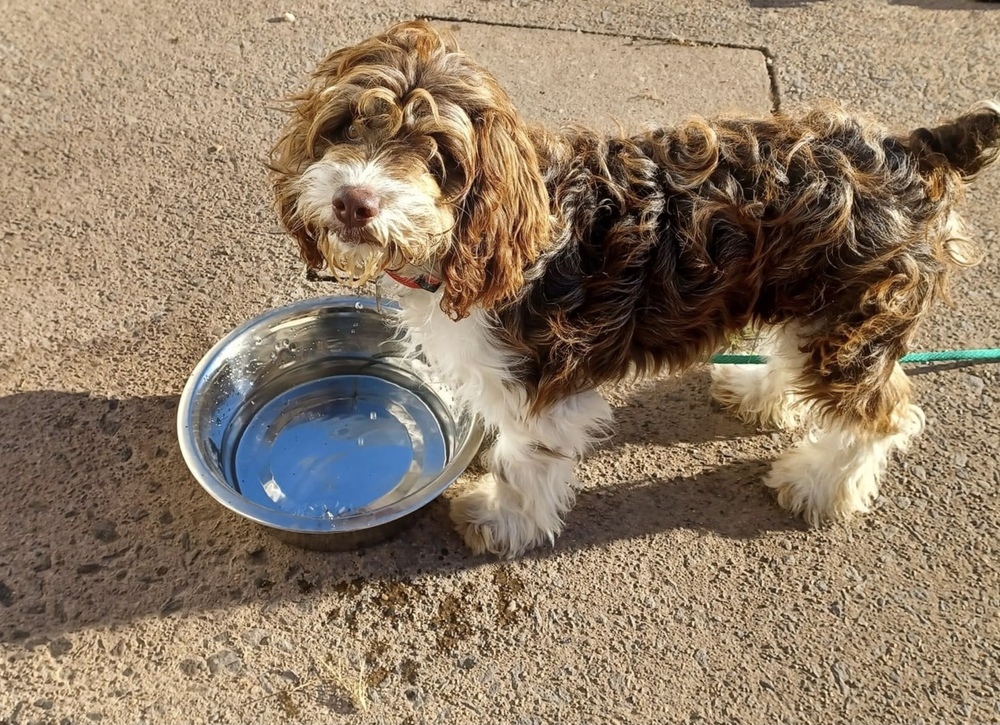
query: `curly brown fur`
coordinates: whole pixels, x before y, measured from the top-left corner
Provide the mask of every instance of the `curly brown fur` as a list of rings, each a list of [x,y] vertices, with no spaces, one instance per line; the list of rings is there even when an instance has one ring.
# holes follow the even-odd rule
[[[750,324],[773,332],[776,354],[762,373],[717,369],[715,395],[744,417],[762,422],[789,421],[805,410],[818,430],[777,462],[768,481],[782,504],[816,522],[868,509],[889,452],[902,447],[924,424],[898,362],[934,299],[945,297],[950,269],[975,263],[977,255],[955,210],[967,183],[996,158],[1000,137],[1000,105],[991,103],[936,128],[900,133],[832,104],[766,118],[699,118],[644,134],[606,136],[585,128],[552,132],[523,122],[495,78],[458,50],[452,38],[424,23],[405,23],[324,60],[307,89],[293,99],[292,118],[274,149],[272,175],[280,215],[312,268],[328,264],[343,277],[360,282],[385,269],[406,277],[441,280],[441,292],[403,291],[403,313],[415,341],[498,433],[491,476],[455,505],[460,527],[472,548],[515,554],[554,536],[571,501],[572,464],[607,420],[606,406],[596,398],[595,388],[633,374],[681,370],[701,362]],[[342,224],[330,210],[330,198],[351,185],[380,199],[382,209],[370,224]]]
[[[882,426],[893,404],[882,399],[882,387],[936,293],[944,292],[948,268],[969,263],[975,256],[953,210],[963,191],[963,176],[982,164],[987,155],[962,151],[954,162],[916,150],[907,138],[889,133],[883,126],[831,106],[798,116],[781,115],[768,119],[691,120],[679,126],[628,138],[608,138],[586,130],[547,138],[545,174],[560,232],[518,304],[500,310],[501,328],[525,360],[524,378],[534,390],[539,408],[574,392],[637,372],[676,371],[703,360],[726,342],[728,335],[749,325],[774,326],[793,321],[808,332],[802,341],[815,375],[808,383],[808,397],[830,400],[840,414]],[[981,126],[987,111],[957,122],[953,127]]]

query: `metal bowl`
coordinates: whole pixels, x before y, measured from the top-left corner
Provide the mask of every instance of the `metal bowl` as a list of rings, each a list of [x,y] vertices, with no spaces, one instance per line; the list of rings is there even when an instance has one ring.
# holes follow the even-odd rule
[[[382,541],[412,522],[414,515],[451,485],[474,459],[484,435],[479,420],[456,407],[447,387],[429,378],[422,357],[406,358],[393,323],[396,305],[358,297],[334,297],[310,300],[273,310],[240,326],[215,345],[195,368],[182,393],[178,414],[179,445],[188,467],[205,490],[226,508],[261,525],[289,544],[317,550],[344,550]]]

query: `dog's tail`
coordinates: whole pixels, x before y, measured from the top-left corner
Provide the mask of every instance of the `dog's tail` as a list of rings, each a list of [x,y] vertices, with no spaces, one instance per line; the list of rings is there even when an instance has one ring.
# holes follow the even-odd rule
[[[989,101],[952,121],[931,129],[921,128],[914,131],[909,136],[909,148],[918,158],[922,171],[928,173],[943,169],[956,172],[964,179],[969,180],[998,158],[1000,147],[1000,102]]]

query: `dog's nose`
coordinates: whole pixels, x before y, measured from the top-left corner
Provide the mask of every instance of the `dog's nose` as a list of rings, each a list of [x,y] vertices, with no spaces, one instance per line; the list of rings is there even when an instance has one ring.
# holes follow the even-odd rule
[[[347,187],[339,192],[334,196],[332,204],[337,218],[344,224],[351,227],[361,227],[365,225],[378,215],[380,208],[380,201],[377,195],[370,190],[362,187]]]

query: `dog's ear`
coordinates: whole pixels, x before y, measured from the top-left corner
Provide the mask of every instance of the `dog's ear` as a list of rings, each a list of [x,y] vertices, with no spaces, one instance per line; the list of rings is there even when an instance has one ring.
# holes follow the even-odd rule
[[[303,171],[322,156],[316,143],[325,125],[351,114],[351,94],[330,94],[343,81],[351,69],[381,51],[385,44],[385,37],[370,39],[362,43],[337,49],[317,65],[306,88],[283,99],[281,107],[289,116],[280,136],[272,148],[268,165],[277,211],[285,228],[297,241],[303,261],[312,269],[323,269],[327,263],[318,247],[317,232],[304,222],[297,212],[297,205],[301,190],[297,185]]]
[[[312,269],[322,269],[325,265],[325,260],[319,249],[314,231],[306,225],[298,214],[296,207],[300,193],[294,183],[301,173],[301,166],[310,160],[308,133],[310,122],[297,108],[282,135],[272,148],[269,168],[276,209],[283,225],[298,243],[301,259]]]
[[[272,183],[277,211],[284,227],[292,236],[297,243],[301,258],[309,269],[322,270],[326,265],[326,261],[318,246],[318,242],[314,230],[305,224],[296,212],[296,206],[299,192],[290,188],[290,177],[275,170],[272,174]]]
[[[323,90],[332,86],[337,80],[340,64],[349,49],[343,49],[333,54],[325,61],[326,67],[315,73],[312,82],[302,91],[284,99],[282,108],[289,116],[280,136],[272,147],[268,165],[276,209],[284,227],[295,239],[298,244],[301,258],[312,269],[323,269],[325,260],[319,249],[315,230],[306,224],[296,211],[301,190],[297,184],[303,171],[318,158],[316,140],[325,118],[334,114],[337,108],[325,100]]]
[[[452,246],[442,261],[444,289],[442,309],[454,319],[466,317],[474,304],[490,310],[514,297],[523,285],[525,267],[535,261],[540,250],[547,242],[551,227],[548,196],[541,173],[535,147],[513,108],[506,103],[481,110],[473,119],[472,157],[467,161],[466,176],[467,191],[460,200]]]

